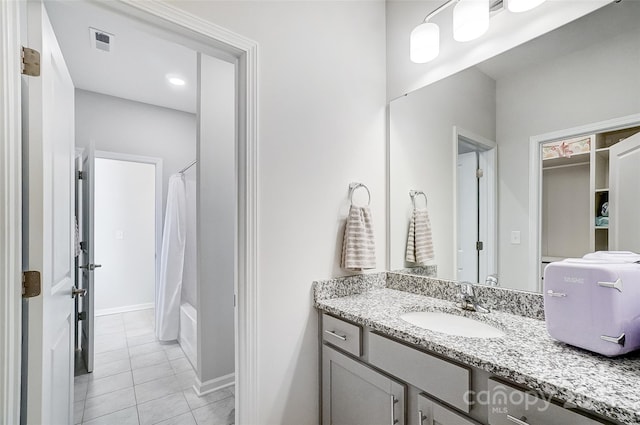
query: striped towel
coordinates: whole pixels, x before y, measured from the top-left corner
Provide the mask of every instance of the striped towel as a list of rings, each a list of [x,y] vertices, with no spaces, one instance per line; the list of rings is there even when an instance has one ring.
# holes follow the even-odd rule
[[[371,269],[376,267],[375,248],[372,219],[370,210],[368,206],[357,206],[351,205],[346,223],[343,244],[341,264],[342,268],[354,270]]]
[[[410,263],[415,263],[419,265],[425,265],[428,260],[434,259],[434,251],[432,237],[431,226],[428,213],[426,209],[414,209],[410,223],[407,244],[406,257],[406,261]]]

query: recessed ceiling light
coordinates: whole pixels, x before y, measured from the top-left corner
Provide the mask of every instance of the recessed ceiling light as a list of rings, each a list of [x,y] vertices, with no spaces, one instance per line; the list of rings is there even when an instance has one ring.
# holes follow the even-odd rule
[[[168,81],[172,84],[176,86],[183,86],[186,84],[185,80],[182,79],[177,77],[168,77]]]

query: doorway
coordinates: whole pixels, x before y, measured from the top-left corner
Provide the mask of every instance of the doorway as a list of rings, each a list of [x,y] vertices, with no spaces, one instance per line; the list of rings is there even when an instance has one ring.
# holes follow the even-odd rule
[[[237,189],[235,183],[237,173],[236,148],[235,65],[149,34],[134,23],[101,9],[93,10],[86,5],[52,3],[47,5],[54,28],[74,80],[82,87],[75,90],[76,143],[78,147],[96,146],[95,161],[89,169],[94,185],[94,253],[93,270],[83,272],[94,276],[93,311],[83,310],[82,328],[95,317],[95,331],[84,333],[88,340],[95,339],[95,367],[89,369],[91,375],[77,375],[74,407],[76,420],[83,423],[98,420],[118,423],[135,417],[144,422],[171,419],[184,416],[203,423],[212,415],[235,418],[234,374],[234,307],[237,217]],[[224,269],[213,260],[198,264],[185,258],[169,279],[180,276],[184,291],[186,275],[198,275],[197,269],[206,267],[206,276],[218,276],[202,288],[188,290],[188,298],[175,286],[165,292],[160,279],[164,264],[177,264],[176,258],[165,259],[160,242],[169,229],[157,232],[151,258],[160,264],[149,268],[149,256],[142,257],[144,248],[131,249],[133,234],[123,221],[125,217],[139,219],[135,231],[151,230],[169,222],[171,181],[176,177],[185,185],[190,181],[207,189],[201,199],[201,214],[210,218],[223,209],[232,220],[224,222],[225,244],[214,246],[220,240],[222,218],[199,225],[200,231],[192,233],[205,241],[197,250],[208,258],[221,258],[230,270]],[[159,93],[169,87],[168,96],[158,100],[144,96],[158,93],[120,93],[119,86],[131,86],[135,76],[112,69],[111,74],[117,86],[103,76],[92,81],[86,79],[86,62],[95,61],[117,69],[120,54],[141,45],[152,45],[170,53],[165,60],[180,59],[170,80],[166,68],[159,76]],[[107,52],[93,48],[83,51],[72,48],[72,27],[93,20],[100,16],[101,33],[109,34],[112,50]],[[139,154],[156,156],[160,178],[146,188],[133,184],[134,170],[123,171],[124,164],[142,166]],[[153,196],[165,206],[156,209],[162,213],[143,212],[142,198]],[[168,316],[180,332],[169,337],[156,331]],[[162,68],[165,64],[157,51],[146,53],[155,58],[154,68]],[[195,158],[211,166],[203,170],[196,166],[188,168]],[[188,103],[172,102],[189,90]],[[160,300],[168,300],[172,305],[155,308]],[[172,84],[177,74],[181,77],[181,85]],[[225,323],[214,328],[200,323]],[[224,341],[223,350],[212,342]],[[196,335],[187,339],[182,338],[187,332]],[[209,309],[201,309],[199,305],[215,305]],[[211,338],[211,330],[223,336]],[[224,188],[224,198],[217,192],[218,188]],[[128,59],[127,66],[139,68]],[[145,78],[154,79],[149,70]],[[85,242],[91,235],[82,235]]]
[[[455,206],[456,216],[456,279],[474,283],[483,282],[490,274],[496,276],[496,248],[497,244],[496,227],[496,173],[497,147],[495,142],[454,126],[454,155],[456,162],[455,172],[456,190]]]
[[[95,210],[94,215],[95,261],[102,267],[95,275],[95,317],[131,311],[153,309],[155,301],[156,257],[160,227],[156,225],[156,217],[160,216],[161,200],[156,196],[160,194],[161,176],[162,160],[158,158],[149,162],[116,159],[121,155],[103,155],[96,151],[95,170]]]
[[[238,422],[256,423],[257,342],[257,317],[255,310],[257,299],[257,144],[257,43],[215,25],[207,23],[170,5],[126,2],[113,2],[103,6],[130,16],[158,31],[164,31],[207,53],[218,52],[236,66],[238,105],[236,159],[238,210],[236,283],[237,307],[235,311],[237,330],[236,366],[238,383]],[[15,112],[21,110],[20,88],[21,84],[19,76],[3,73],[2,77],[7,96],[7,101],[14,107],[2,110],[1,120],[9,133],[17,136],[9,138],[7,147],[12,159],[2,174],[2,180],[15,189],[11,199],[18,200],[19,188],[22,182],[19,166],[21,123]],[[10,368],[4,370],[1,377],[3,387],[16,389],[12,394],[19,394],[20,377],[12,372],[20,368],[20,346],[19,342],[21,317],[20,291],[12,289],[6,297],[2,299],[3,309],[7,314],[2,329],[3,335],[13,335],[15,343],[7,347]],[[26,213],[38,213],[36,204],[22,205],[18,202],[13,202],[3,210],[12,214],[2,217],[6,228],[17,229],[6,241],[10,249],[6,252],[20,252],[22,233],[15,224],[24,207]],[[1,20],[7,24],[5,35],[13,40],[21,39],[21,27],[27,20],[20,5],[10,3],[0,9]],[[5,400],[3,417],[14,423],[19,416],[19,400],[16,395]],[[4,257],[4,262],[8,265],[9,275],[19,282],[22,259],[18,256]],[[19,43],[7,43],[1,50],[8,63],[15,64],[20,56]],[[38,372],[35,368],[29,373],[34,382],[38,382]],[[33,408],[42,410],[46,400]],[[51,394],[45,394],[48,399],[53,398]],[[43,299],[46,305],[51,300]]]

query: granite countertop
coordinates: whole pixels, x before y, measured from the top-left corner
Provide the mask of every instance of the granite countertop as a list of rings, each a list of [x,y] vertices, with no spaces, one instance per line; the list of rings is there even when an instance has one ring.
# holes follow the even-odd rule
[[[497,311],[486,314],[463,311],[454,306],[454,302],[378,286],[357,294],[315,300],[315,306],[319,309],[370,328],[384,334],[415,345],[549,395],[567,403],[567,407],[577,406],[623,423],[640,424],[640,354],[634,354],[612,359],[569,346],[551,339],[547,333],[544,321]],[[453,336],[416,327],[400,319],[400,315],[412,311],[443,311],[469,317],[494,325],[507,333],[503,338],[473,338]]]

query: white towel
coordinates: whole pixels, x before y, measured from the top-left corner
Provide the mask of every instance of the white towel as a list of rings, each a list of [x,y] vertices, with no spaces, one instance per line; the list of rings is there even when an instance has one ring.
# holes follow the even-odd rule
[[[370,209],[366,206],[361,207],[352,205],[350,208],[346,223],[343,242],[342,258],[342,262],[341,266],[346,269],[357,270],[376,268],[375,243],[373,233],[373,226]]]
[[[434,251],[432,237],[431,226],[428,213],[426,209],[414,209],[410,223],[407,243],[406,258],[406,262],[413,263],[420,265],[426,265],[427,261],[434,259]]]

